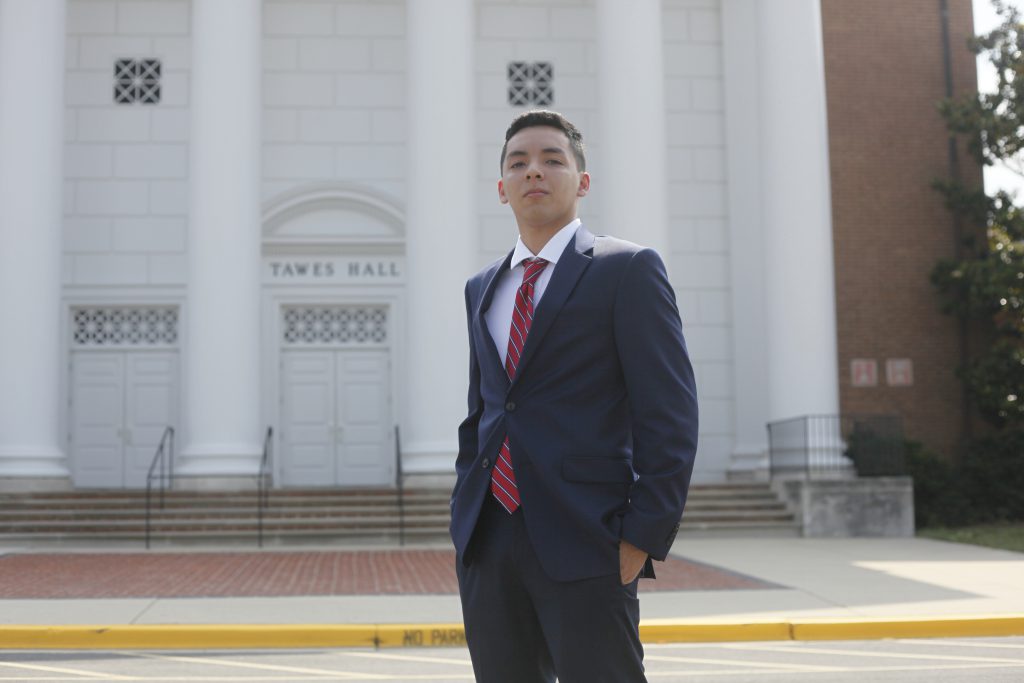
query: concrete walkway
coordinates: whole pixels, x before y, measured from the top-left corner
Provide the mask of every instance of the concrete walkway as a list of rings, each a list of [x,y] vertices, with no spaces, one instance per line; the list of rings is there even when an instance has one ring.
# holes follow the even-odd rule
[[[674,557],[736,579],[719,588],[658,590],[656,585],[640,593],[645,642],[712,640],[1024,635],[1024,554],[922,539],[680,538],[673,549]],[[263,594],[243,597],[165,597],[157,590],[146,596],[112,598],[106,593],[70,599],[47,597],[0,599],[0,647],[269,647],[349,645],[420,645],[461,644],[460,602],[454,593],[331,594],[303,595],[301,590],[275,591],[271,580]],[[0,563],[39,554],[56,563],[98,553],[126,559],[141,552],[136,546],[43,547],[0,547]],[[366,552],[368,547],[300,549],[292,546],[258,551],[250,547],[216,548],[214,552],[232,551],[259,558],[301,550]],[[197,562],[214,549],[187,549]],[[413,552],[447,553],[448,547],[414,548]],[[181,552],[183,548],[164,548],[150,553]],[[74,583],[74,575],[61,580]],[[47,580],[40,572],[34,579]]]

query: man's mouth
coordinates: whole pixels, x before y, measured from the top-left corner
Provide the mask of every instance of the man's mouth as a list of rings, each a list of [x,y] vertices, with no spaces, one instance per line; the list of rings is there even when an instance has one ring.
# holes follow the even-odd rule
[[[548,192],[544,190],[538,189],[534,189],[525,193],[524,197],[532,197],[534,198],[544,196],[548,194]]]

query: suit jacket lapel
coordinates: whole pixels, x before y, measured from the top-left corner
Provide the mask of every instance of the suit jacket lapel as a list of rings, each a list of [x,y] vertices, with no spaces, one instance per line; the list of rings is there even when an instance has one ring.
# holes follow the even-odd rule
[[[481,360],[481,367],[496,367],[500,370],[500,374],[507,380],[507,375],[486,321],[486,313],[490,307],[501,274],[508,269],[511,261],[512,251],[505,258],[489,275],[478,308],[475,313],[480,333],[480,343],[485,347],[480,355],[481,359],[486,358],[491,359],[487,361]]]
[[[594,236],[581,225],[578,229],[573,239],[566,247],[555,267],[554,272],[540,301],[536,307],[533,320],[517,370],[513,385],[523,376],[526,367],[583,273],[592,260],[591,254],[595,240]]]

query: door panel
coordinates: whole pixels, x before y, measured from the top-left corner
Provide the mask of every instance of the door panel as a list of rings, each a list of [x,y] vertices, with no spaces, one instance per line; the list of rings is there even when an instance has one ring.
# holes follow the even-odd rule
[[[283,485],[302,486],[331,486],[335,479],[333,456],[334,449],[333,438],[333,351],[287,351],[283,358],[283,383],[281,476]]]
[[[387,485],[393,481],[393,456],[391,452],[388,353],[384,351],[339,351],[337,366],[338,411],[336,419],[343,437],[337,456],[339,483],[354,485]]]
[[[287,486],[388,486],[393,481],[393,455],[391,451],[390,382],[387,350],[288,350],[283,353],[282,382],[283,392],[281,453],[279,457],[282,483]]]
[[[125,455],[124,486],[128,488],[141,488],[146,486],[146,476],[166,426],[178,424],[177,365],[177,354],[173,352],[126,353],[126,376],[127,394],[124,423],[125,427],[124,451]]]
[[[123,487],[123,446],[121,437],[124,393],[123,354],[91,353],[72,355],[71,443],[74,483],[78,488]]]
[[[178,356],[176,352],[89,352],[72,353],[71,400],[71,447],[74,485],[80,488],[145,488],[148,469],[165,427],[178,424]]]

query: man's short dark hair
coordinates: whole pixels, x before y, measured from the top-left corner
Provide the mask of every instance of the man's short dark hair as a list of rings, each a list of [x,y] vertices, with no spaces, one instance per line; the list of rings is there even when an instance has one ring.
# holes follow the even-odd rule
[[[570,122],[560,113],[547,110],[532,110],[521,114],[514,118],[507,130],[505,136],[505,142],[502,149],[499,164],[499,170],[503,172],[504,162],[506,157],[508,142],[516,133],[525,128],[540,126],[552,127],[563,132],[567,137],[579,171],[586,171],[586,160],[582,135],[578,128]]]

